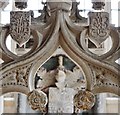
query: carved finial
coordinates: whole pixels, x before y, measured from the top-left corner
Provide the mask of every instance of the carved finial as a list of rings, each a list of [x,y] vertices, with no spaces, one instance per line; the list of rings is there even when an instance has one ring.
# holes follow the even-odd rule
[[[55,83],[56,85],[59,89],[63,89],[65,87],[65,83],[64,83],[66,76],[66,75],[63,69],[64,68],[63,63],[63,56],[59,56],[59,61],[58,59],[59,64],[58,71],[57,69],[57,74],[55,78],[56,78],[57,82]]]
[[[59,62],[58,60],[59,64],[59,67],[63,67],[63,56],[59,56]]]
[[[87,19],[81,16],[80,13],[81,10],[78,9],[78,5],[81,3],[76,1],[77,0],[72,0],[73,3],[72,4],[71,16],[70,16],[73,22],[74,20],[75,23],[84,22],[82,23],[87,23]]]
[[[41,4],[42,3],[45,7],[46,4],[47,3],[42,0]]]

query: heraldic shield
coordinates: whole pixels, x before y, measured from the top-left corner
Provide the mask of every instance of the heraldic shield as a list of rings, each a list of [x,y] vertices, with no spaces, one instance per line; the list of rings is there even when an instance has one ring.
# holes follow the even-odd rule
[[[13,40],[14,40],[19,44],[17,45],[21,46],[27,42],[30,38],[30,27],[29,29],[31,22],[31,14],[29,10],[28,12],[22,11],[13,11],[11,12],[10,13],[10,34]]]
[[[106,12],[89,12],[88,16],[89,14],[89,26],[90,24],[89,29],[89,37],[92,42],[97,46],[98,46],[108,38],[110,32],[109,21],[109,14]]]

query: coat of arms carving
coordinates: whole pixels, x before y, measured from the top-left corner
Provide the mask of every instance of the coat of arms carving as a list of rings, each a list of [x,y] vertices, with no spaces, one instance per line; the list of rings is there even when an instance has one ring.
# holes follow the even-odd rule
[[[98,46],[108,38],[110,32],[109,25],[109,14],[106,12],[90,12],[89,15],[89,26],[90,24],[89,29],[89,36],[91,41],[97,46]]]
[[[30,36],[30,29],[29,27],[31,23],[31,15],[29,11],[27,12],[23,11],[25,12],[21,11],[14,11],[10,12],[10,34],[13,40],[15,40],[19,45],[20,46],[21,46],[27,42],[29,40]]]

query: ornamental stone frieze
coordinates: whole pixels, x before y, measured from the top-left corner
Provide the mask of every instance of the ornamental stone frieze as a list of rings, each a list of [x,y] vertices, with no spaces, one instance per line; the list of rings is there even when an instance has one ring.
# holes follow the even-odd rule
[[[30,19],[31,16],[29,12],[21,11],[11,12],[11,20],[10,24],[1,27],[0,40],[0,53],[2,57],[3,62],[0,67],[0,95],[10,92],[22,92],[28,96],[28,101],[31,107],[36,110],[37,109],[43,112],[49,112],[53,111],[58,112],[70,112],[79,111],[79,109],[84,110],[91,109],[95,102],[94,96],[98,93],[102,93],[106,92],[113,93],[120,96],[120,65],[116,62],[120,57],[120,40],[118,28],[112,26],[109,22],[108,13],[104,12],[95,12],[89,13],[89,24],[85,25],[81,24],[79,15],[73,15],[72,4],[73,6],[72,0],[62,0],[58,2],[51,0],[47,0],[46,4],[44,7],[45,11],[42,12],[41,16],[35,19]],[[70,70],[66,69],[63,63],[64,59],[59,58],[58,64],[54,69],[49,71],[44,67],[48,60],[50,60],[54,53],[61,48],[65,54],[68,58],[74,62],[75,66],[80,69],[74,69]],[[33,45],[31,49],[25,54],[19,56],[9,50],[6,45],[6,40],[9,34],[12,38],[21,47],[27,43],[31,35],[33,38]],[[105,53],[100,55],[91,52],[90,48],[86,45],[88,41],[98,47],[102,45],[109,36],[112,42],[111,49]],[[54,100],[52,97],[55,91],[59,93],[55,95],[62,99],[68,97],[68,99],[63,102],[59,100]],[[35,86],[35,82],[36,74],[40,76],[37,82],[37,86]],[[85,79],[81,83],[80,78],[81,72]],[[61,108],[55,103],[59,101],[62,106]],[[70,97],[66,94],[73,91],[74,95],[70,93]],[[70,99],[70,106],[66,104]],[[64,57],[61,52],[58,54]],[[55,61],[50,64],[55,65]],[[64,108],[67,106],[69,109]],[[63,91],[63,97],[61,96]],[[15,19],[12,17],[15,16]],[[75,110],[72,108],[75,107]],[[47,65],[49,68],[49,64]],[[84,86],[84,88],[81,87]]]

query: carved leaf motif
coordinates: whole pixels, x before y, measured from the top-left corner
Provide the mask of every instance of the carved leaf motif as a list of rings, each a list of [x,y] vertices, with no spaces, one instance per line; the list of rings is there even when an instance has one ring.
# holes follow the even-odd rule
[[[30,28],[29,28],[31,21],[31,17],[30,12],[25,12],[19,11],[15,12],[13,11],[11,12],[10,13],[10,34],[13,40],[14,40],[21,46],[27,42],[29,40],[30,36]]]

